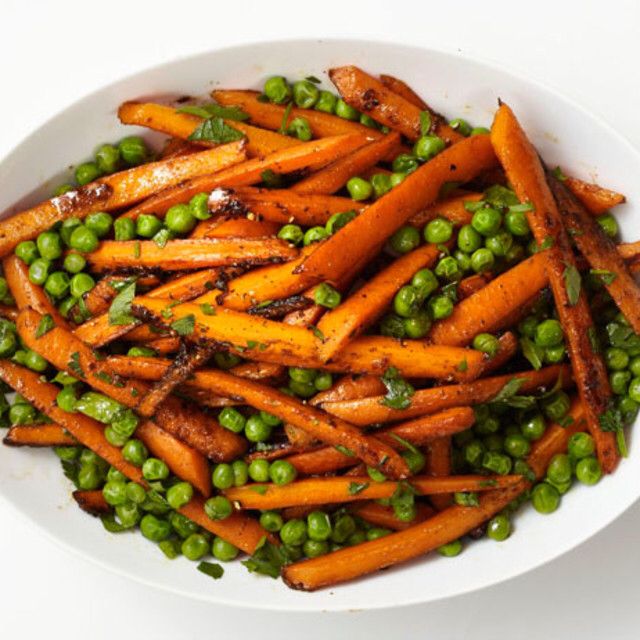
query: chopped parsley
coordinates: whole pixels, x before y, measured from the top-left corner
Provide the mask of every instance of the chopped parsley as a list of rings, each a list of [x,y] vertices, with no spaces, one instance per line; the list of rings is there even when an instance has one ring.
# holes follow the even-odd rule
[[[606,285],[610,285],[614,282],[617,277],[617,274],[611,271],[602,269],[590,269],[590,274],[598,277],[601,282]]]
[[[173,322],[170,326],[177,334],[184,337],[192,334],[195,328],[195,317],[192,313]]]
[[[199,306],[201,310],[204,315],[213,316],[215,316],[217,312],[216,310],[211,304],[207,303],[203,303]]]
[[[108,314],[109,325],[126,325],[134,323],[136,319],[131,313],[132,302],[135,296],[137,282],[133,281],[121,290],[111,303]]]
[[[220,579],[224,575],[224,571],[223,567],[219,564],[206,561],[201,561],[197,566],[197,570],[214,579]]]
[[[72,353],[69,361],[67,365],[68,367],[78,378],[85,379],[86,377],[80,363],[80,356],[79,352]]]
[[[187,139],[194,141],[205,141],[217,143],[227,143],[239,140],[244,138],[244,134],[240,131],[226,124],[221,117],[212,117],[202,121]]]
[[[44,314],[41,319],[36,330],[35,335],[36,338],[40,338],[50,331],[57,325],[50,314]]]
[[[387,390],[385,397],[381,401],[382,405],[395,409],[407,409],[411,404],[411,399],[415,392],[415,390],[412,385],[401,378],[397,369],[393,367],[389,367],[381,379]]]
[[[185,113],[201,117],[207,119],[214,117],[222,118],[227,120],[244,121],[249,119],[250,115],[237,106],[222,106],[215,103],[208,103],[200,105],[186,105],[176,110],[177,113]]]
[[[361,483],[355,482],[350,482],[348,489],[348,493],[351,495],[357,495],[368,487],[370,486],[368,482]]]
[[[581,287],[581,277],[577,268],[572,264],[567,264],[563,274],[568,301],[571,306],[575,306],[579,299]]]

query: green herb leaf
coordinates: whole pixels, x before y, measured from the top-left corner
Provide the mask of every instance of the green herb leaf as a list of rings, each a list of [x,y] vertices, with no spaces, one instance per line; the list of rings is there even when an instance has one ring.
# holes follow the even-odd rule
[[[542,251],[551,248],[554,244],[554,240],[551,236],[547,236],[543,241],[543,242],[537,245],[536,253],[537,252]]]
[[[309,325],[308,329],[309,328],[315,337],[319,339],[323,342],[325,341],[325,337],[321,330],[316,326],[314,325]]]
[[[140,258],[141,254],[141,245],[140,241],[135,241],[134,244],[134,249],[133,254],[135,258]]]
[[[501,185],[494,185],[485,190],[483,199],[494,207],[503,208],[508,208],[513,206],[517,206],[521,203],[515,193],[510,189]]]
[[[220,579],[224,575],[224,571],[223,567],[219,564],[206,561],[201,561],[197,566],[197,570],[210,577],[214,579]]]
[[[265,495],[268,489],[268,486],[264,484],[251,484],[248,488],[252,491],[261,495]]]
[[[483,480],[478,483],[478,486],[482,488],[488,488],[493,487],[497,485],[497,480],[493,479],[486,479],[488,480]]]
[[[594,327],[590,326],[588,329],[588,336],[592,350],[596,354],[600,353],[600,346],[596,331]]]
[[[305,78],[305,80],[315,84],[321,84],[321,80],[315,76],[311,75]]]
[[[108,317],[110,325],[127,325],[136,322],[135,318],[131,313],[132,302],[135,296],[136,288],[135,280],[122,289],[114,299],[109,308]]]
[[[563,275],[565,282],[565,286],[569,303],[571,306],[575,306],[579,299],[581,287],[581,276],[575,265],[570,265],[566,265]]]
[[[552,173],[555,178],[561,181],[566,181],[567,177],[562,171],[560,167],[561,166],[557,166],[553,169]]]
[[[617,274],[613,272],[608,270],[598,269],[590,269],[590,274],[598,277],[602,283],[606,285],[610,285],[614,282],[617,277]]]
[[[630,352],[640,352],[640,336],[636,334],[631,327],[622,325],[616,322],[612,322],[607,324],[606,328],[610,345],[614,347],[618,347]]]
[[[204,315],[213,316],[215,316],[217,312],[216,310],[211,304],[207,303],[203,303],[199,306]]]
[[[280,134],[285,135],[287,134],[287,126],[291,111],[293,107],[293,103],[291,101],[285,108],[283,116],[280,127],[278,131]]]
[[[106,530],[111,533],[120,533],[129,530],[129,527],[126,527],[116,521],[114,515],[110,513],[100,517],[101,522]]]
[[[61,460],[61,464],[65,477],[72,481],[75,486],[78,487],[77,477],[79,469],[79,465],[78,461],[74,460]]]
[[[535,344],[532,340],[527,337],[523,337],[520,341],[520,344],[523,356],[527,359],[535,370],[541,369],[543,365],[543,359],[544,353],[542,348]]]
[[[432,124],[432,118],[430,112],[425,110],[420,112],[420,126],[421,136],[425,136],[429,134],[431,130]]]
[[[224,106],[213,103],[207,103],[200,105],[186,105],[176,110],[179,113],[186,113],[208,119],[214,117],[222,118],[227,120],[244,121],[249,119],[250,115],[237,106]]]
[[[57,325],[50,314],[45,314],[41,319],[36,330],[35,337],[40,338],[50,331]]]
[[[519,378],[514,378],[510,379],[489,403],[492,404],[502,404],[513,408],[528,409],[535,406],[536,398],[532,396],[521,396],[516,394],[527,379],[523,377]]]
[[[400,520],[404,522],[408,522],[414,519],[416,514],[415,503],[415,498],[416,490],[408,483],[403,481],[398,483],[397,487],[390,501],[395,516]]]
[[[195,141],[205,141],[217,143],[226,143],[235,141],[244,138],[244,134],[236,129],[226,124],[222,118],[218,117],[214,117],[205,120],[197,126],[193,133],[187,139]]]
[[[458,363],[457,367],[456,367],[458,371],[462,372],[466,372],[468,369],[468,364],[466,359],[463,359],[462,361]]]
[[[370,484],[368,482],[360,483],[354,482],[350,482],[348,489],[348,493],[351,495],[356,495],[367,488]]]
[[[79,352],[73,352],[71,356],[67,366],[78,378],[85,379],[85,375],[79,360],[80,357]]]
[[[170,326],[179,335],[184,337],[189,335],[194,332],[195,326],[195,318],[194,314],[190,314],[173,322]]]
[[[411,399],[415,392],[415,390],[412,385],[401,378],[397,369],[393,367],[389,367],[381,379],[387,390],[387,393],[381,402],[385,406],[395,409],[407,409],[411,404]]]
[[[409,441],[394,433],[389,433],[389,435],[406,449],[414,453],[420,453],[418,449],[411,443]]]
[[[250,558],[242,563],[250,572],[268,576],[275,578],[279,577],[283,566],[291,562],[291,558],[284,545],[278,547],[269,542],[265,542]]]
[[[282,175],[277,173],[270,169],[267,169],[261,172],[261,179],[267,188],[281,188],[284,184],[284,180]]]
[[[346,447],[342,445],[335,445],[334,448],[341,453],[349,457],[355,457],[355,453]]]
[[[154,235],[152,239],[159,248],[164,248],[169,240],[173,237],[172,233],[168,228],[163,228]]]
[[[481,200],[479,201],[468,201],[464,202],[464,206],[465,210],[471,213],[474,213],[487,205],[487,201]]]

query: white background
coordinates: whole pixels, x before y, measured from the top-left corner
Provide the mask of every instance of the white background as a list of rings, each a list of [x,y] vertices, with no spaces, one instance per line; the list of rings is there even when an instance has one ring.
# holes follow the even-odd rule
[[[457,50],[502,64],[563,91],[602,116],[640,147],[638,62],[640,58],[640,4],[636,0],[600,2],[522,2],[497,0],[443,2],[322,0],[316,3],[273,0],[225,2],[132,1],[112,0],[107,2],[0,0],[0,123],[0,157],[48,117],[85,94],[124,75],[173,58],[221,46],[280,37],[329,36],[362,37]],[[322,614],[273,614],[216,607],[156,591],[113,575],[64,552],[0,504],[0,629],[3,637],[53,639],[88,635],[94,640],[144,636],[154,640],[195,638],[233,633],[235,638],[287,639],[291,637],[365,639],[388,638],[481,639],[509,637],[515,640],[566,636],[583,640],[637,638],[640,621],[640,557],[637,546],[640,529],[640,504],[636,506],[601,534],[551,565],[492,589],[432,605],[368,613]],[[549,536],[553,536],[553,516],[549,518]]]

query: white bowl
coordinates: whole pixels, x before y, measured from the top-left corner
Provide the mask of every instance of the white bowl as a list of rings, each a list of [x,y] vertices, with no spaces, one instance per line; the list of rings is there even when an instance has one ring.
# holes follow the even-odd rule
[[[90,157],[97,144],[137,132],[118,123],[115,111],[121,101],[160,94],[203,95],[215,87],[259,88],[266,76],[276,73],[299,79],[312,74],[326,79],[325,71],[332,66],[354,63],[376,73],[387,72],[408,81],[434,108],[450,117],[463,116],[475,125],[489,126],[499,97],[511,105],[547,162],[583,179],[596,179],[603,185],[626,193],[630,203],[619,208],[621,228],[628,238],[637,237],[640,219],[640,155],[628,142],[594,116],[548,88],[489,65],[454,54],[397,45],[345,40],[313,40],[254,44],[220,50],[166,64],[114,83],[74,104],[39,128],[0,163],[0,211],[21,200],[25,205],[47,195],[65,176],[64,168]],[[623,461],[617,472],[594,487],[575,487],[563,500],[562,508],[550,516],[540,516],[529,508],[518,516],[515,534],[501,544],[486,539],[469,545],[462,555],[450,560],[435,555],[335,588],[308,594],[287,589],[282,582],[249,574],[238,562],[226,566],[224,579],[215,582],[195,570],[194,564],[182,559],[170,561],[138,534],[108,535],[99,522],[80,511],[70,497],[71,485],[62,475],[58,460],[48,451],[0,447],[0,495],[58,542],[107,568],[153,586],[203,600],[255,608],[290,611],[372,609],[427,602],[483,588],[524,573],[554,559],[591,537],[625,511],[640,496],[640,464],[635,463],[638,453],[631,442],[631,460]]]

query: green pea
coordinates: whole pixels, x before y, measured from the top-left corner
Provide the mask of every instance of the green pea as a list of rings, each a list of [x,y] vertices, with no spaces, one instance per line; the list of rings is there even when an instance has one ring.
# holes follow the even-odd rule
[[[86,265],[86,261],[84,257],[77,253],[70,253],[65,256],[63,264],[63,268],[68,272],[74,274],[79,274],[84,269]]]
[[[141,514],[139,506],[137,504],[129,502],[124,503],[115,506],[115,511],[121,525],[126,528],[131,528],[137,525],[141,518]]]
[[[568,449],[569,454],[573,459],[578,460],[592,455],[595,450],[595,442],[593,438],[590,434],[580,432],[574,434],[569,438]]]
[[[500,230],[494,235],[485,239],[485,246],[497,257],[505,257],[513,244],[513,237],[507,230]]]
[[[355,211],[351,210],[351,211],[342,212],[334,214],[330,217],[325,226],[326,231],[330,234],[336,233],[338,231],[342,228],[357,216]]]
[[[75,179],[78,184],[82,186],[94,181],[102,175],[100,170],[97,164],[93,162],[86,162],[77,166],[75,173]]]
[[[439,287],[439,283],[434,273],[430,269],[424,268],[415,273],[410,284],[418,291],[419,296],[422,300],[426,299],[429,295]]]
[[[270,464],[268,460],[259,458],[251,461],[248,468],[249,477],[256,482],[267,482],[269,479],[269,470]]]
[[[323,391],[327,390],[332,387],[333,382],[333,378],[331,374],[327,372],[323,372],[318,374],[318,375],[313,382],[314,386],[317,391]]]
[[[616,402],[618,410],[621,412],[623,420],[625,424],[631,424],[635,419],[640,408],[640,405],[628,396],[621,396],[623,397],[618,397]]]
[[[218,489],[223,490],[231,488],[234,483],[234,477],[233,470],[230,464],[226,463],[219,463],[214,469],[212,475],[212,484]]]
[[[95,285],[94,279],[89,275],[85,273],[78,273],[70,280],[70,292],[73,297],[78,298],[82,297],[86,293],[92,290]]]
[[[118,145],[118,149],[121,157],[125,164],[129,166],[134,166],[142,164],[147,160],[149,153],[145,143],[139,136],[130,136],[121,140]]]
[[[473,439],[464,448],[463,453],[465,461],[469,464],[474,467],[481,465],[483,457],[486,451],[484,444],[479,439]]]
[[[403,254],[410,252],[420,245],[420,233],[414,226],[406,225],[396,231],[391,237],[389,243],[392,249],[398,253]]]
[[[98,488],[102,482],[102,476],[96,464],[82,464],[78,472],[77,481],[78,488],[84,490],[93,490]]]
[[[469,255],[459,250],[456,250],[453,255],[454,260],[455,259],[458,266],[458,271],[462,274],[467,272],[471,270],[471,259]]]
[[[36,244],[41,257],[51,261],[55,260],[61,256],[63,250],[60,235],[54,232],[43,232],[37,237]]]
[[[413,150],[413,154],[424,161],[428,161],[442,151],[445,147],[445,143],[443,139],[435,135],[424,135],[419,138],[414,145]]]
[[[491,270],[494,266],[495,262],[494,255],[488,248],[480,248],[473,252],[471,256],[471,267],[475,273],[482,273]]]
[[[543,358],[546,363],[552,364],[561,362],[565,358],[566,350],[565,345],[561,344],[556,346],[545,348]]]
[[[480,135],[485,135],[490,134],[490,130],[488,128],[484,127],[473,127],[470,134],[471,136]]]
[[[145,514],[140,521],[140,530],[143,536],[151,541],[158,542],[165,540],[171,535],[171,526],[169,522],[163,519],[158,518],[152,514]]]
[[[280,530],[280,538],[283,543],[289,545],[302,545],[307,539],[307,527],[304,521],[300,519],[291,519],[284,524]]]
[[[119,433],[109,424],[105,429],[104,433],[105,437],[110,444],[117,447],[123,447],[127,440],[127,436]]]
[[[558,391],[543,402],[543,409],[546,416],[551,420],[556,422],[562,419],[569,411],[571,404],[569,396],[563,391]]]
[[[293,98],[296,105],[304,109],[310,109],[316,104],[320,96],[320,92],[317,86],[313,83],[307,80],[302,80],[293,84]]]
[[[411,285],[408,285],[401,287],[394,297],[394,311],[400,316],[406,318],[414,316],[418,312],[421,301],[421,297],[417,289]]]
[[[321,283],[316,286],[314,293],[314,300],[316,304],[332,309],[338,306],[341,301],[341,294],[333,287],[327,283]]]
[[[169,540],[164,540],[159,543],[158,542],[158,546],[167,559],[173,560],[174,559],[181,555],[181,546],[177,540],[171,539],[167,539]]]
[[[65,446],[61,447],[55,447],[54,450],[55,454],[63,461],[72,461],[77,460],[81,452],[81,448],[77,446]]]
[[[263,89],[264,93],[270,101],[276,104],[283,104],[289,101],[292,96],[292,89],[283,76],[272,76],[266,80]]]
[[[358,201],[366,200],[370,198],[373,192],[373,187],[369,181],[359,177],[352,177],[347,181],[346,187],[352,199]]]
[[[239,552],[239,549],[229,542],[217,536],[213,540],[211,553],[218,561],[226,562],[234,560],[237,556]]]
[[[460,554],[462,550],[462,543],[459,539],[445,544],[437,548],[439,554],[445,557],[454,557]]]
[[[597,217],[596,219],[598,223],[606,235],[611,238],[616,238],[619,231],[617,222],[611,213],[607,213]]]
[[[334,109],[337,116],[345,119],[355,121],[359,120],[360,116],[360,112],[356,109],[345,102],[343,99],[339,98],[336,103]]]
[[[276,460],[270,465],[269,474],[270,479],[277,485],[284,485],[293,482],[297,476],[297,470],[288,460]]]
[[[296,245],[302,243],[304,237],[304,233],[300,226],[293,224],[289,224],[282,226],[278,233],[277,237],[290,243]]]
[[[630,361],[629,365],[629,369],[634,377],[636,377],[640,376],[640,356],[634,356]]]
[[[524,258],[525,252],[523,247],[519,244],[512,244],[504,256],[504,259],[510,266],[519,262]]]
[[[367,535],[364,530],[359,529],[361,530],[357,530],[347,538],[346,543],[348,546],[352,546],[363,543],[367,540]]]
[[[532,441],[538,440],[544,433],[546,429],[546,426],[544,418],[539,412],[530,416],[520,424],[520,429],[522,434],[527,440]]]
[[[83,448],[80,455],[80,461],[84,464],[96,464],[96,465],[100,464],[101,458],[93,451],[89,449]]]
[[[310,124],[306,118],[302,117],[295,117],[289,124],[287,128],[287,134],[295,137],[302,141],[308,141],[312,139],[313,133]]]
[[[211,216],[209,209],[209,193],[203,192],[193,196],[189,202],[189,208],[193,216],[198,220],[208,220]]]
[[[483,455],[482,464],[483,467],[500,475],[506,475],[511,471],[512,463],[511,459],[507,455],[493,451],[488,451]]]
[[[234,461],[231,465],[233,473],[233,483],[236,487],[245,485],[248,481],[249,478],[248,473],[248,465],[244,460],[240,459]]]
[[[314,383],[304,383],[293,380],[289,381],[289,391],[291,395],[296,396],[303,398],[309,398],[316,394],[316,389]]]
[[[555,485],[561,485],[571,480],[572,474],[572,469],[571,462],[568,455],[562,454],[556,454],[551,459],[547,468],[547,479]]]
[[[123,481],[107,481],[102,490],[103,496],[106,502],[113,506],[127,502],[126,489],[126,483]]]
[[[321,241],[327,238],[329,235],[325,227],[317,226],[312,227],[306,231],[303,238],[303,243],[305,247],[313,243]]]
[[[128,241],[134,239],[136,235],[136,222],[130,218],[117,218],[114,223],[114,232],[115,240],[120,241]]]
[[[376,128],[378,127],[378,123],[370,116],[366,114],[362,113],[361,112],[359,120],[362,125],[372,128]]]
[[[397,172],[393,172],[390,177],[390,182],[392,190],[394,188],[404,181],[404,180],[408,174]]]
[[[514,458],[524,458],[530,453],[531,446],[528,440],[523,436],[519,434],[513,434],[506,437],[504,441],[504,448],[507,454]]]
[[[427,335],[431,327],[431,319],[427,311],[421,310],[416,313],[415,317],[405,318],[403,322],[404,331],[404,335],[409,338],[416,339],[420,339]]]
[[[34,424],[37,416],[37,410],[29,404],[25,403],[14,403],[9,410],[9,420],[12,425]]]
[[[172,486],[167,490],[166,497],[168,504],[174,509],[178,509],[187,504],[193,496],[193,487],[187,482],[182,481]]]
[[[245,426],[246,420],[242,414],[236,409],[232,407],[224,407],[218,415],[218,422],[225,428],[235,433],[241,433]]]
[[[48,366],[48,361],[39,354],[31,350],[27,350],[24,361],[25,366],[34,371],[39,372],[44,372]]]
[[[81,253],[89,253],[94,251],[98,248],[99,242],[98,238],[94,232],[83,225],[78,225],[72,232],[69,241],[70,247]]]
[[[63,298],[69,290],[70,284],[69,278],[66,272],[62,271],[57,271],[48,276],[44,286],[46,292],[55,299]]]
[[[633,399],[635,399],[629,390],[631,379],[631,373],[628,371],[615,371],[610,374],[609,378],[611,389],[614,394],[623,396],[628,394]]]
[[[480,333],[474,337],[472,344],[473,348],[487,354],[492,357],[495,356],[498,352],[500,344],[498,339],[490,333]]]
[[[27,266],[31,265],[34,261],[38,259],[39,255],[36,243],[32,241],[23,241],[18,244],[15,249],[15,253],[17,257],[23,261]]]
[[[399,339],[405,337],[406,333],[404,325],[405,319],[393,314],[389,314],[381,320],[379,328],[381,335],[382,335]]]
[[[383,173],[375,173],[370,178],[370,182],[373,189],[374,196],[376,199],[381,197],[387,193],[392,189],[391,177],[387,174]]]
[[[208,517],[213,520],[221,520],[225,519],[231,515],[233,511],[233,508],[230,501],[224,496],[220,495],[208,499],[205,503],[204,510]]]
[[[471,223],[472,227],[480,234],[486,237],[489,237],[496,234],[500,228],[502,221],[502,217],[499,211],[495,209],[487,207],[484,207],[477,210],[473,215]]]
[[[487,536],[491,539],[497,541],[503,541],[507,539],[511,532],[511,524],[509,519],[505,514],[500,514],[494,517],[487,523]]]
[[[483,439],[483,444],[486,450],[492,454],[494,453],[502,455],[504,447],[504,440],[501,435],[495,433],[487,435]],[[501,458],[490,458],[489,464],[501,465],[504,460]],[[506,456],[504,457],[510,461],[510,457]],[[484,465],[484,458],[483,463]]]
[[[329,552],[329,543],[325,541],[317,541],[309,539],[305,541],[303,545],[303,549],[304,555],[308,558],[312,558],[320,556],[325,554]]]
[[[135,482],[128,482],[126,485],[126,496],[127,500],[136,504],[141,504],[145,502],[146,496],[146,492],[144,488],[139,484]]]
[[[407,174],[411,173],[417,169],[419,165],[417,158],[414,155],[402,153],[395,157],[392,163],[392,168],[395,173],[403,174]]]
[[[141,214],[136,221],[136,232],[138,236],[146,238],[152,238],[162,227],[162,221],[154,215],[150,214]]]
[[[99,147],[96,152],[95,155],[96,164],[101,173],[106,174],[114,173],[118,168],[120,160],[120,153],[117,147],[110,144],[104,144]]]
[[[142,472],[145,479],[149,481],[157,481],[166,479],[169,475],[169,469],[165,462],[157,458],[147,458],[142,465]]]
[[[368,530],[366,534],[367,541],[372,541],[388,535],[392,532],[388,529],[379,527],[375,527]]]
[[[331,531],[330,537],[333,542],[340,544],[344,543],[356,530],[356,522],[352,516],[347,514],[342,514],[336,518]]]
[[[180,538],[185,539],[194,533],[197,533],[199,528],[197,524],[178,512],[172,512],[167,515],[172,529]]]
[[[598,461],[595,457],[589,456],[578,461],[576,465],[576,477],[582,484],[589,485],[593,485],[598,483],[602,475],[602,470]]]
[[[561,496],[557,489],[551,485],[545,482],[535,485],[531,495],[531,498],[534,509],[541,514],[549,514],[557,510],[560,504]]]
[[[2,330],[0,333],[0,358],[6,358],[10,357],[15,353],[18,346],[18,341],[16,335],[13,331],[9,330]]]
[[[506,229],[512,234],[519,237],[524,237],[529,234],[530,230],[526,215],[523,211],[515,211],[509,210],[505,216],[504,221]]]
[[[449,126],[460,133],[463,136],[467,137],[471,134],[472,128],[466,120],[460,118],[456,118],[449,122]]]
[[[453,233],[453,226],[451,222],[443,218],[436,218],[432,220],[425,226],[423,234],[426,242],[434,244],[442,244],[449,241]]]
[[[245,437],[251,442],[262,442],[267,440],[271,437],[272,427],[266,424],[259,414],[254,414],[247,419],[245,426]]]
[[[196,561],[200,559],[209,552],[209,543],[207,539],[204,535],[197,533],[191,535],[182,542],[181,549],[183,555],[189,560]]]
[[[307,534],[309,539],[315,541],[325,541],[330,538],[332,531],[330,519],[326,513],[321,511],[314,511],[307,516]]]
[[[87,228],[94,232],[98,238],[102,238],[108,235],[113,225],[113,219],[107,212],[95,212],[88,215],[85,219],[84,223]]]
[[[631,399],[636,403],[640,403],[640,377],[634,377],[631,381],[628,387],[628,394]]]
[[[336,105],[338,100],[336,96],[332,93],[325,90],[321,90],[317,101],[314,108],[319,111],[331,114],[335,112]]]
[[[261,513],[259,522],[262,527],[267,531],[274,533],[278,531],[282,528],[283,524],[283,519],[281,515],[277,512],[273,511],[265,511]]]
[[[50,261],[43,258],[38,258],[32,262],[29,268],[29,279],[33,284],[42,285],[46,282],[51,265]]]
[[[76,391],[73,385],[67,385],[57,395],[56,400],[57,406],[67,412],[74,413],[75,411],[75,406],[77,399]]]
[[[499,419],[490,415],[486,415],[488,416],[477,419],[476,425],[474,430],[477,434],[481,435],[485,435],[495,433],[500,430],[500,423]]]
[[[536,344],[541,347],[550,347],[558,345],[562,341],[564,336],[561,324],[556,319],[547,319],[540,323],[536,328],[535,337],[534,339]]]
[[[428,305],[431,316],[435,321],[449,317],[453,312],[453,302],[447,295],[438,295],[430,298]]]

